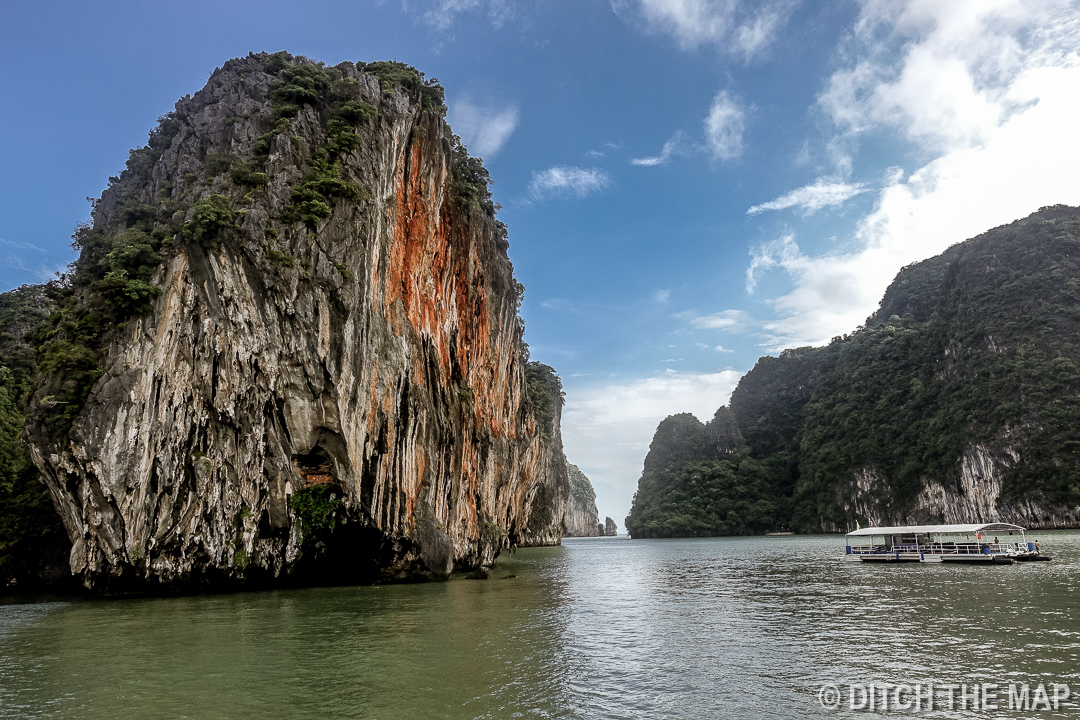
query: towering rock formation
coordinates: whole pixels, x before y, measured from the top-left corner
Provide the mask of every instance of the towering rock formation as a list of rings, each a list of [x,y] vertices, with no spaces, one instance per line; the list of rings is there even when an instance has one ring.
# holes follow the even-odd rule
[[[482,165],[466,154],[443,120],[442,88],[401,63],[342,64],[331,68],[279,52],[231,60],[213,74],[204,90],[180,100],[95,205],[92,226],[77,234],[81,255],[45,348],[42,381],[32,399],[26,437],[72,541],[70,567],[93,589],[446,578],[451,571],[490,565],[503,547],[559,542],[567,487],[559,431],[560,395],[541,421],[526,385],[523,327],[516,313],[520,295]]]
[[[606,517],[604,524],[604,531],[602,534],[605,536],[613,537],[617,536],[617,526],[615,522],[610,517]]]
[[[599,530],[604,527],[599,523],[595,492],[589,480],[579,468],[567,461],[566,470],[569,480],[570,491],[563,523],[564,527],[564,535],[568,537],[593,537],[605,534]]]

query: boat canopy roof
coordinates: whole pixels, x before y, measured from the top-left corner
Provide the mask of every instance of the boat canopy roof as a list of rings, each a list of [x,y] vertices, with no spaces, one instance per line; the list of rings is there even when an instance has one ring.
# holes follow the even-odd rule
[[[1021,526],[1005,523],[981,523],[979,524],[925,525],[907,526],[897,526],[889,527],[885,526],[869,527],[863,528],[847,533],[848,536],[893,535],[920,534],[961,533],[1011,531],[1025,531]]]

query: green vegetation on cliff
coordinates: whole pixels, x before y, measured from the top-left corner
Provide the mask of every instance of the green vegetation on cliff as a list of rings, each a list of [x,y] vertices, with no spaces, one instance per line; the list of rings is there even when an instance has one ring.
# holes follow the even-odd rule
[[[1059,510],[1070,517],[1080,501],[1080,253],[1080,209],[1057,206],[954,246],[938,257],[904,268],[885,294],[880,307],[863,328],[822,348],[800,348],[760,359],[731,396],[730,409],[746,449],[719,460],[693,416],[672,416],[658,427],[626,527],[635,536],[714,535],[750,533],[789,527],[802,530],[842,529],[868,517],[856,511],[857,503],[878,522],[941,519],[931,514],[914,518],[920,495],[932,484],[956,489],[963,453],[977,444],[1004,458],[1000,502]],[[856,476],[872,478],[869,489],[856,489]]]
[[[577,498],[582,505],[589,507],[595,508],[596,496],[594,488],[586,475],[575,465],[567,461],[566,465],[570,488],[570,493],[571,497]]]
[[[551,366],[535,361],[527,362],[525,370],[527,393],[538,425],[544,437],[548,437],[551,431],[553,421],[561,409],[564,395],[561,380]]]
[[[32,586],[50,572],[49,564],[61,567],[66,559],[67,539],[48,492],[32,463],[27,449],[19,438],[23,430],[26,404],[33,380],[36,362],[34,349],[27,340],[27,334],[46,320],[53,306],[46,289],[39,286],[25,286],[0,295],[0,592],[6,587]]]

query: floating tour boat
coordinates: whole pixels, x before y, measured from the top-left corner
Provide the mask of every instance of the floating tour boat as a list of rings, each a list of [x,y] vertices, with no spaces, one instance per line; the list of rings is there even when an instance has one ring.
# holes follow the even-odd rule
[[[863,528],[847,533],[845,560],[860,562],[943,562],[997,564],[1010,564],[1016,561],[1050,560],[1048,556],[1041,555],[1037,542],[1027,542],[1024,527],[1005,523],[931,525]]]

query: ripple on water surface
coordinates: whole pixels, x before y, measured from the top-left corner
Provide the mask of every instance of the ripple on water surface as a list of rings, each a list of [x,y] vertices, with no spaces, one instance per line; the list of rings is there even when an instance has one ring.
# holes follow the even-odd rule
[[[315,589],[181,598],[0,604],[0,718],[654,718],[735,718],[876,717],[872,712],[823,711],[815,693],[825,683],[1066,682],[1079,691],[1080,628],[1073,602],[1080,571],[1080,532],[1045,532],[1038,535],[1055,562],[995,567],[849,564],[840,560],[843,539],[835,536],[636,541],[621,538],[568,539],[562,548],[529,549],[501,559],[491,580],[420,585]],[[986,711],[936,711],[934,717],[991,717]]]

